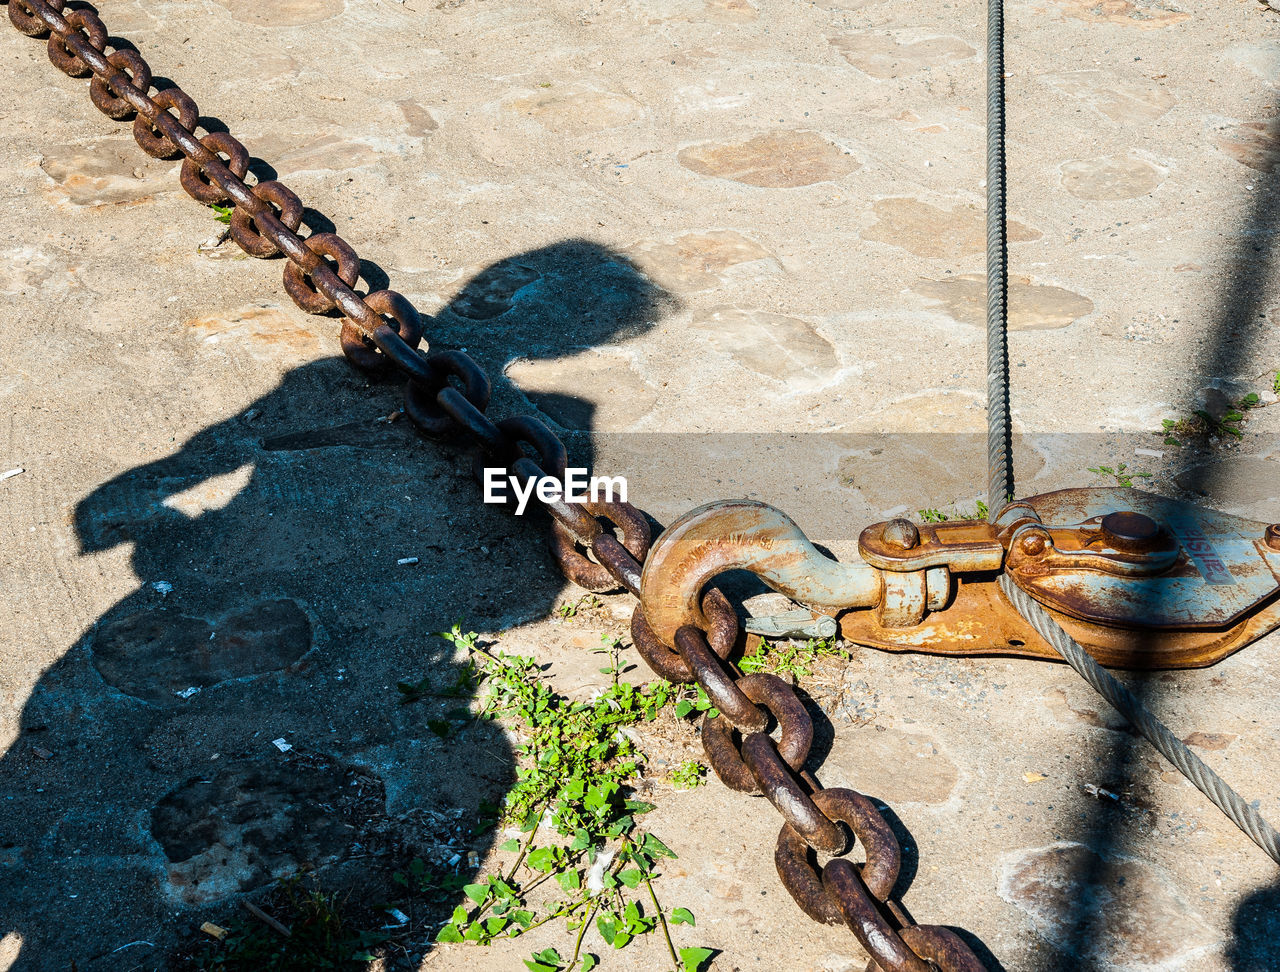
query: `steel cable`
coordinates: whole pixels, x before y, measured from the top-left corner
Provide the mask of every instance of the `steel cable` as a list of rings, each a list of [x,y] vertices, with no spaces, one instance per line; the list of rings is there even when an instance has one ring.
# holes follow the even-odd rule
[[[1006,224],[1004,46],[1003,0],[988,0],[987,47],[987,208],[986,234],[988,441],[988,515],[991,522],[1013,495],[1007,324],[1007,249]]]
[[[1230,786],[1183,743],[1127,688],[1090,656],[1048,613],[1039,603],[1020,589],[1006,573],[999,578],[1001,590],[1019,612],[1080,675],[1139,731],[1153,746],[1225,814],[1242,831],[1276,862],[1280,864],[1280,834]]]
[[[994,523],[1000,511],[1014,495],[1008,368],[1004,51],[1003,0],[988,0],[987,97],[987,304],[989,521]],[[1026,621],[1107,701],[1137,729],[1143,737],[1272,859],[1280,864],[1280,834],[1226,782],[1187,747],[1131,691],[1108,672],[1029,595],[1019,588],[1006,572],[998,579],[1001,590]]]

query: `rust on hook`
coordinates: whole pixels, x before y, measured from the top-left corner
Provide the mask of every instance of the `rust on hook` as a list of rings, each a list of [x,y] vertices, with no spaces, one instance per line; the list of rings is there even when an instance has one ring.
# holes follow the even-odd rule
[[[641,578],[641,597],[650,627],[663,644],[673,645],[676,631],[685,624],[704,627],[700,606],[701,592],[711,579],[727,571],[741,569],[757,574],[771,588],[816,611],[833,615],[851,607],[872,607],[880,600],[882,585],[879,571],[862,562],[842,563],[822,555],[788,516],[767,504],[750,500],[733,500],[704,505],[684,515],[663,533],[651,550]]]

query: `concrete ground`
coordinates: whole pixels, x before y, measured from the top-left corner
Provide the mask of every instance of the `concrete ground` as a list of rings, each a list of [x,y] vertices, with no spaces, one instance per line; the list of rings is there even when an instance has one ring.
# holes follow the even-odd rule
[[[396,679],[448,674],[458,660],[432,635],[462,617],[505,649],[544,657],[562,691],[586,694],[597,682],[599,633],[626,631],[627,598],[565,621],[553,609],[579,595],[550,566],[539,527],[480,504],[461,451],[420,441],[395,413],[397,389],[366,381],[337,357],[337,320],[300,313],[280,289],[281,264],[208,243],[223,227],[178,188],[177,163],[152,160],[45,59],[44,44],[2,29],[0,389],[7,413],[0,440],[0,508],[0,970],[153,968],[246,893],[311,863],[340,876],[460,841],[458,829],[511,783],[512,739],[488,722],[443,741],[425,725],[428,709],[397,705]],[[465,347],[495,375],[494,416],[537,410],[568,433],[577,458],[630,479],[633,500],[664,524],[708,499],[749,494],[781,506],[836,555],[851,556],[861,527],[891,511],[971,504],[983,485],[983,5],[960,2],[689,0],[278,0],[101,0],[102,19],[236,135],[305,200],[311,229],[337,228],[362,254],[366,283],[403,290],[427,314],[432,345]],[[1255,393],[1269,406],[1280,355],[1275,259],[1280,159],[1280,15],[1253,0],[1010,0],[1008,70],[1014,404],[1021,493],[1104,482],[1099,465],[1153,473],[1144,485],[1268,522],[1280,520],[1280,408],[1249,411],[1244,440],[1163,446],[1160,424]],[[821,669],[807,688],[830,722],[812,766],[827,786],[852,785],[888,804],[909,848],[901,898],[916,919],[964,928],[996,969],[1261,970],[1280,968],[1277,869],[1063,668],[1033,661],[890,655],[854,646],[850,662]],[[768,805],[717,785],[677,792],[654,770],[652,827],[680,855],[662,879],[663,895],[699,916],[683,943],[721,948],[713,969],[849,970],[866,962],[850,933],[803,919],[779,885],[770,856],[779,821]],[[1208,670],[1157,674],[1144,683],[1153,707],[1275,820],[1280,637],[1271,636]],[[531,949],[567,943],[551,924],[507,947],[439,946],[423,967],[519,969]],[[606,969],[661,968],[662,954],[644,943],[606,957]],[[691,729],[645,741],[669,756],[698,754]]]

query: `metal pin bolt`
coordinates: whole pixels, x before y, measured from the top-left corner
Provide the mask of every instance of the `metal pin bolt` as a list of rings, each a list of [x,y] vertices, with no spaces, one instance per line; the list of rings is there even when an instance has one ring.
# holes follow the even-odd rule
[[[1047,545],[1045,536],[1041,533],[1037,532],[1032,532],[1023,537],[1020,542],[1021,552],[1027,556],[1032,557],[1038,557],[1045,552]]]
[[[1114,549],[1131,552],[1143,552],[1154,548],[1158,542],[1160,534],[1160,527],[1155,521],[1143,514],[1133,511],[1120,511],[1110,513],[1103,518],[1100,525],[1103,541]]]
[[[885,526],[883,534],[883,542],[904,550],[911,549],[919,544],[919,530],[911,521],[901,518],[897,518],[888,522]]]
[[[1265,541],[1268,547],[1274,550],[1280,551],[1280,523],[1268,525],[1265,531]]]

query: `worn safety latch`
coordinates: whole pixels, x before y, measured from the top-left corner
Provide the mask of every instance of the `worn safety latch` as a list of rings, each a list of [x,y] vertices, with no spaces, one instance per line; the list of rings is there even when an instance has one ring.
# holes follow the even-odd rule
[[[769,586],[819,614],[835,617],[845,639],[883,649],[956,655],[1005,654],[1052,658],[1059,656],[1008,602],[994,581],[1003,571],[1105,665],[1138,668],[1178,668],[1210,665],[1280,625],[1280,525],[1268,525],[1134,489],[1086,488],[1058,490],[1008,504],[994,521],[953,521],[918,525],[903,518],[870,525],[859,535],[859,562],[839,563],[821,554],[783,512],[754,501],[728,501],[701,507],[678,520],[656,541],[643,572],[642,589],[649,625],[668,644],[681,625],[701,622],[701,593],[714,576],[735,568],[754,572]]]

